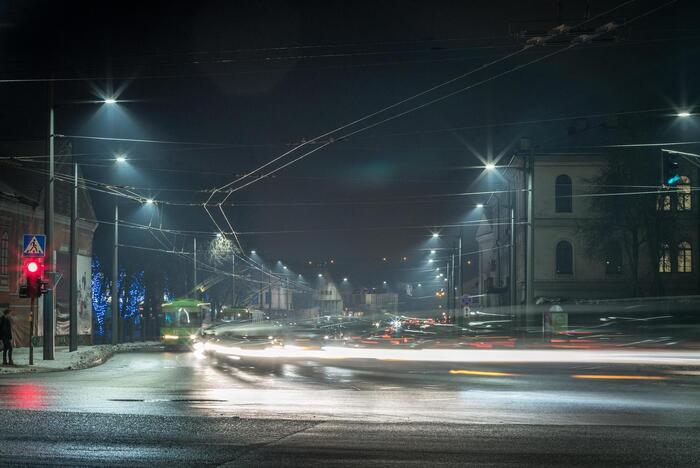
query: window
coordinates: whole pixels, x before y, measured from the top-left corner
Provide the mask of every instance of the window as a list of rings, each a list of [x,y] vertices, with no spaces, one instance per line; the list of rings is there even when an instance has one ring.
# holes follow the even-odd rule
[[[664,242],[661,246],[659,254],[659,272],[664,273],[669,273],[672,271],[671,264],[671,258],[670,247],[668,243]]]
[[[692,272],[692,248],[689,242],[683,241],[678,244],[677,259],[677,271],[681,273],[688,273]]]
[[[605,260],[606,274],[610,275],[622,273],[622,253],[619,242],[612,242],[606,246],[606,251]]]
[[[671,209],[671,196],[669,195],[661,195],[658,200],[657,205],[657,210],[660,211],[670,211]]]
[[[677,187],[677,211],[689,211],[692,209],[691,186],[689,177],[685,176],[681,176],[680,181]]]
[[[555,185],[555,211],[558,213],[572,213],[572,183],[571,178],[567,175],[560,175],[556,178]]]
[[[567,241],[560,241],[556,247],[556,274],[568,275],[573,274],[573,251],[571,243]]]
[[[0,275],[8,275],[9,243],[9,236],[7,231],[5,231],[0,238]]]

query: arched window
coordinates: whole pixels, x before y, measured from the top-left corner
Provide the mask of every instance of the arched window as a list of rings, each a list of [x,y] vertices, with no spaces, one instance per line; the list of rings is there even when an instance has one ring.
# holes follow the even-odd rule
[[[571,243],[567,241],[560,241],[556,247],[556,274],[568,275],[573,274],[573,251]]]
[[[659,267],[658,271],[662,273],[669,273],[672,271],[671,262],[671,258],[670,247],[667,242],[663,242],[660,247],[659,258]]]
[[[606,274],[610,275],[622,273],[622,252],[621,247],[619,243],[615,241],[609,243],[606,247],[605,264],[606,270]]]
[[[555,212],[560,213],[572,213],[572,183],[571,178],[567,175],[560,175],[556,178],[555,185]]]
[[[9,248],[9,236],[7,231],[4,231],[0,237],[0,275],[8,275]]]
[[[677,271],[680,273],[688,273],[692,272],[692,248],[689,242],[683,241],[678,244],[677,257]]]
[[[677,211],[690,211],[692,208],[691,187],[690,178],[686,176],[680,176],[680,180],[677,189]]]

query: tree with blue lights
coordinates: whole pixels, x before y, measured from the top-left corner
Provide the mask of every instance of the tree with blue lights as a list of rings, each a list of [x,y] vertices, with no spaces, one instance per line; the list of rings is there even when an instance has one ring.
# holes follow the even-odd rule
[[[94,332],[95,336],[104,336],[105,330],[105,318],[106,314],[109,309],[109,302],[110,294],[104,273],[100,269],[101,265],[98,258],[94,256],[91,263],[92,273],[92,282],[91,286],[92,300],[92,308],[94,316],[95,325]]]
[[[134,324],[138,324],[140,321],[140,306],[144,303],[146,295],[146,290],[143,279],[144,277],[144,270],[132,274],[130,278],[128,291],[126,293],[124,309],[124,317],[132,319]]]

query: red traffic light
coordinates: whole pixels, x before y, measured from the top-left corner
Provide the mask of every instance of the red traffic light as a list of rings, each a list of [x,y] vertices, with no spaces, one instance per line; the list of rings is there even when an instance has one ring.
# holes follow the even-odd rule
[[[26,268],[29,273],[35,273],[39,270],[39,266],[37,262],[33,261],[31,261],[26,264]]]

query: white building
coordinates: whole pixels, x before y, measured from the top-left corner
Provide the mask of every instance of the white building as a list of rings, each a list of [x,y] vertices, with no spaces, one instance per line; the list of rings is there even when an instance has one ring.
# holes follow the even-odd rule
[[[533,231],[534,301],[558,300],[573,301],[582,299],[623,298],[634,296],[633,273],[626,250],[630,245],[616,240],[612,230],[605,246],[594,253],[585,230],[602,217],[593,206],[593,194],[600,193],[601,188],[592,186],[592,182],[609,164],[611,153],[586,154],[540,153],[532,151],[525,154],[534,161],[533,180]],[[526,276],[527,194],[522,156],[513,160],[514,169],[510,169],[504,174],[516,192],[515,215],[515,294],[511,296],[511,194],[495,194],[484,209],[483,222],[477,233],[480,255],[479,292],[482,296],[481,306],[493,307],[523,304],[525,300]],[[657,214],[666,218],[651,220],[657,224],[672,219],[674,230],[658,240],[649,239],[640,249],[638,273],[640,290],[637,295],[658,295],[649,285],[657,278],[665,295],[697,294],[699,288],[697,271],[698,203],[691,190],[691,180],[698,180],[698,169],[682,161],[681,169],[685,191],[672,195],[652,195],[658,198]],[[655,158],[661,167],[661,150],[639,152],[639,158]],[[640,187],[620,187],[620,192],[639,190],[658,190],[654,186]],[[658,254],[649,250],[651,244],[658,246]]]

